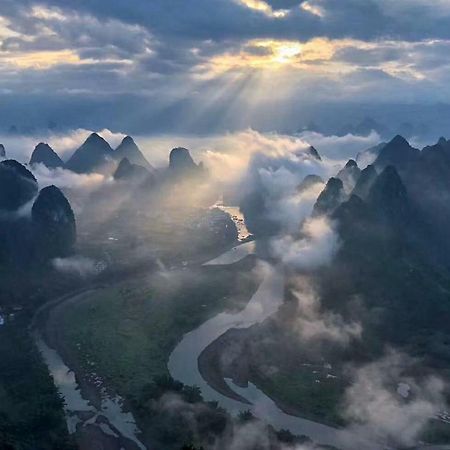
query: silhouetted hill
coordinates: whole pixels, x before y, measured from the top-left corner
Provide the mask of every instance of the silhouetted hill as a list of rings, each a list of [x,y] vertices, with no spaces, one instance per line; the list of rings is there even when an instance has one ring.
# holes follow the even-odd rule
[[[302,192],[310,188],[316,184],[323,184],[323,180],[320,176],[316,175],[307,175],[298,186],[297,189],[298,192]]]
[[[385,136],[389,134],[389,130],[387,127],[371,117],[365,117],[363,120],[355,125],[351,124],[348,124],[342,127],[336,134],[339,136],[344,136],[350,134],[361,136],[367,136],[373,131],[377,133],[381,136]]]
[[[114,157],[117,161],[121,161],[123,158],[127,158],[130,163],[138,165],[145,168],[149,171],[153,171],[154,169],[149,163],[142,153],[137,145],[134,141],[130,136],[126,136],[119,145],[114,152]]]
[[[450,354],[443,343],[449,336],[447,323],[450,318],[450,301],[448,295],[450,288],[450,273],[436,257],[438,246],[446,246],[444,238],[437,238],[409,193],[409,187],[393,166],[387,166],[373,181],[374,171],[370,168],[363,176],[372,183],[365,201],[355,195],[338,207],[332,216],[336,222],[342,245],[333,264],[322,272],[320,287],[324,305],[350,319],[359,321],[363,324],[362,352],[365,356],[383,351],[384,344],[389,343],[404,347],[409,353],[435,361],[445,357],[450,363]]]
[[[308,154],[314,158],[315,159],[319,161],[323,160],[322,159],[319,153],[315,147],[311,146],[307,149],[307,154]]]
[[[89,173],[102,170],[113,158],[113,151],[109,144],[101,137],[97,133],[92,133],[86,140],[81,147],[76,150],[66,164],[66,168],[78,173]]]
[[[336,176],[336,178],[340,179],[343,183],[344,188],[346,192],[351,192],[356,184],[359,178],[361,171],[358,166],[356,162],[351,158],[346,164],[344,168],[340,170]]]
[[[356,195],[351,195],[348,201],[344,202],[338,206],[331,217],[337,222],[338,226],[339,235],[343,242],[343,246],[340,250],[340,256],[344,255],[349,261],[356,256],[362,259],[366,258],[371,259],[376,256],[376,253],[371,253],[370,249],[374,242],[373,236],[380,236],[376,223],[376,218],[375,213],[366,202]],[[374,250],[378,251],[380,246],[375,246]]]
[[[377,228],[377,233],[388,233],[390,228],[394,227],[396,232],[408,223],[411,232],[416,224],[407,222],[415,219],[407,191],[396,169],[392,166],[388,166],[377,176],[373,167],[369,166],[365,171],[364,176],[366,180],[359,189],[368,190],[364,200],[358,195],[352,194],[349,200],[342,203],[336,208],[333,217],[341,221],[341,230],[346,235],[350,236],[355,233],[347,233],[348,229],[352,229],[357,224],[364,223],[359,231],[369,239],[373,237],[370,232]],[[370,180],[371,188],[367,187]]]
[[[373,165],[369,165],[364,169],[362,170],[354,188],[352,194],[359,196],[362,199],[366,199],[374,182],[377,177],[377,173],[375,168]]]
[[[421,152],[419,163],[413,170],[415,172],[420,172],[420,177],[426,177],[428,183],[432,183],[433,184],[438,183],[439,187],[450,187],[450,180],[447,175],[450,174],[450,142],[445,140],[445,138],[440,138],[437,144],[425,147]]]
[[[55,168],[59,167],[62,168],[64,167],[64,163],[58,155],[48,144],[44,143],[39,143],[35,148],[32,154],[30,161],[30,165],[41,163],[42,164],[49,168]]]
[[[378,144],[360,152],[357,154],[356,159],[357,164],[361,167],[367,166],[369,164],[373,164],[377,158],[379,154],[386,145],[386,142],[382,142]]]
[[[0,158],[5,158],[6,156],[6,152],[5,148],[3,144],[0,144]]]
[[[11,211],[15,211],[16,210],[29,201],[37,194],[38,188],[37,181],[33,174],[21,164],[14,160],[5,160],[0,163],[0,209]]]
[[[407,170],[411,165],[415,164],[420,157],[420,151],[412,147],[404,137],[397,135],[382,148],[374,164],[377,168],[382,169],[389,165],[395,166],[400,172]]]
[[[76,229],[74,213],[68,201],[62,192],[55,186],[49,186],[41,190],[32,208],[32,220],[39,257],[44,258],[49,258],[67,255],[71,251],[76,239]]]
[[[175,172],[185,172],[194,171],[199,167],[195,163],[190,154],[189,150],[185,148],[178,147],[173,149],[172,150],[169,157],[169,169]]]
[[[120,162],[113,176],[117,180],[124,180],[133,182],[138,184],[143,183],[150,184],[154,182],[154,178],[153,174],[143,167],[139,165],[130,163],[129,158],[123,158]]]
[[[343,183],[340,179],[331,177],[328,181],[324,189],[320,194],[314,206],[313,215],[317,215],[330,214],[344,201],[345,197],[344,187]]]
[[[368,202],[375,210],[379,218],[388,220],[392,220],[396,222],[405,223],[410,216],[411,211],[410,204],[406,189],[395,167],[391,166],[387,166],[375,180],[368,196]]]

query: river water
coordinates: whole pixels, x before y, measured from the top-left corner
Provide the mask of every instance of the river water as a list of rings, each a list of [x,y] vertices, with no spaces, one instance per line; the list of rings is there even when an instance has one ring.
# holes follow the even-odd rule
[[[251,234],[247,228],[243,214],[237,206],[225,206],[222,200],[220,200],[211,207],[213,208],[218,208],[227,213],[228,213],[235,224],[238,232],[238,240],[243,241],[249,238]]]
[[[232,390],[249,402],[247,404],[223,395],[211,387],[203,378],[199,370],[198,359],[205,348],[230,329],[243,329],[262,322],[276,312],[283,302],[284,292],[284,280],[283,271],[280,266],[276,267],[264,262],[258,261],[264,273],[263,280],[245,308],[241,311],[236,313],[221,313],[205,322],[196,329],[186,334],[169,357],[168,368],[171,376],[187,385],[194,385],[199,386],[206,401],[215,401],[233,415],[237,415],[241,411],[250,410],[255,416],[278,429],[287,429],[295,434],[308,436],[316,442],[328,445],[340,445],[345,447],[349,437],[346,432],[312,421],[284,413],[273,401],[254,385],[250,383],[246,388],[238,387],[229,380],[225,380]],[[255,242],[251,241],[237,246],[216,258],[204,264],[206,265],[225,265],[232,264],[255,252]],[[232,217],[235,222],[241,217],[234,209]]]
[[[139,431],[134,418],[130,412],[125,412],[122,407],[123,401],[118,395],[112,396],[102,390],[101,406],[97,409],[93,404],[83,397],[79,386],[76,380],[74,372],[66,365],[57,351],[49,347],[43,340],[37,330],[33,332],[35,342],[49,370],[58,391],[65,403],[64,408],[67,425],[69,433],[72,434],[76,432],[78,427],[82,427],[88,425],[92,425],[101,429],[104,434],[118,438],[124,438],[134,443],[135,448],[146,450],[146,448],[138,438]],[[96,422],[99,417],[107,420],[101,423]]]
[[[258,260],[264,273],[263,280],[244,310],[236,313],[221,313],[205,322],[196,329],[184,335],[182,340],[173,351],[169,359],[168,368],[171,376],[187,385],[199,386],[206,401],[215,401],[234,416],[240,412],[250,410],[254,416],[277,429],[286,429],[297,435],[306,435],[316,443],[338,447],[345,450],[368,450],[393,449],[381,443],[370,441],[365,435],[349,430],[339,429],[283,412],[266,394],[250,382],[246,388],[235,385],[230,379],[224,379],[230,389],[247,401],[245,403],[225,396],[211,387],[203,378],[199,370],[198,359],[204,349],[230,329],[243,329],[262,322],[276,312],[283,302],[284,292],[284,281],[283,270],[281,266],[276,267]],[[203,265],[226,265],[233,264],[252,254],[260,255],[255,240],[240,244]],[[226,208],[216,205],[229,213],[242,233],[248,238],[248,230],[242,227],[243,218],[237,208]],[[419,450],[450,450],[450,446],[432,446],[422,445],[415,448]]]
[[[229,387],[249,403],[244,403],[225,396],[213,389],[201,376],[198,365],[198,358],[204,349],[227,331],[234,328],[243,329],[262,322],[276,312],[283,302],[284,286],[284,277],[282,267],[259,261],[263,276],[261,284],[244,309],[236,313],[221,313],[205,322],[196,329],[186,334],[170,355],[168,366],[171,376],[187,385],[198,385],[206,401],[216,401],[231,414],[236,415],[242,411],[250,410],[255,416],[278,429],[289,429],[293,434],[306,435],[319,444],[338,446],[343,449],[363,448],[368,450],[381,449],[380,445],[367,442],[364,438],[351,435],[348,431],[338,429],[305,419],[284,413],[267,395],[251,383],[245,388],[237,386],[230,380],[225,380]],[[115,436],[120,435],[134,442],[142,450],[146,449],[137,437],[139,432],[132,414],[123,411],[120,397],[104,397],[99,411],[82,397],[73,372],[66,366],[58,353],[47,346],[37,333],[35,340],[52,375],[56,386],[66,402],[65,408],[69,432],[74,432],[77,426],[91,424],[97,425],[104,433]],[[232,264],[255,252],[255,242],[251,241],[239,245],[210,261],[205,265],[223,265]],[[248,230],[242,224],[238,209],[227,210],[238,226],[240,240],[248,237]],[[108,424],[94,424],[100,414],[107,419]],[[79,412],[91,413],[89,419],[81,419]],[[442,449],[448,447],[436,446],[429,448]]]

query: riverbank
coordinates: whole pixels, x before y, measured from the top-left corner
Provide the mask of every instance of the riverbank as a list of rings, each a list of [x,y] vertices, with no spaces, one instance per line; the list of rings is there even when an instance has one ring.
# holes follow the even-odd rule
[[[51,302],[40,309],[33,322],[33,335],[37,345],[54,379],[55,384],[65,400],[65,411],[69,432],[74,435],[80,450],[89,450],[94,449],[96,444],[106,448],[130,450],[145,450],[144,446],[137,437],[138,432],[132,414],[125,412],[128,408],[124,401],[98,384],[84,372],[82,366],[65,341],[60,325],[65,318],[66,310],[72,306],[86,304],[102,288],[98,287],[80,292],[72,296],[65,296],[58,300]]]
[[[297,405],[283,401],[279,394],[260,379],[259,372],[255,372],[253,353],[249,354],[244,351],[249,346],[245,343],[252,339],[251,329],[230,329],[205,348],[198,359],[199,370],[203,378],[213,389],[230,398],[248,404],[248,401],[234,391],[224,379],[230,379],[235,386],[246,388],[249,383],[253,384],[272,400],[281,411],[289,415],[314,421],[318,421],[327,426],[338,428],[342,427],[342,422],[325,420],[323,416],[311,414],[310,401]],[[266,371],[269,380],[275,376],[278,369],[269,366]],[[310,388],[315,389],[315,384],[313,379]],[[328,405],[331,410],[336,405]],[[311,378],[309,373],[307,379]]]
[[[141,437],[148,448],[170,448],[152,445],[156,425],[142,416],[142,412],[135,409],[131,400],[138,399],[147,386],[155,377],[167,375],[167,360],[172,350],[185,333],[221,310],[229,308],[238,310],[247,302],[258,283],[252,273],[253,262],[248,260],[224,271],[213,267],[186,267],[170,270],[162,269],[156,273],[110,286],[101,286],[52,302],[42,309],[36,317],[34,326],[41,331],[46,342],[58,352],[66,366],[70,367],[76,375],[76,382],[84,399],[98,412],[102,406],[102,398],[119,394],[126,410],[132,410],[138,424],[145,432]],[[83,428],[85,432],[93,433],[91,422],[84,420],[78,428]],[[96,432],[96,440],[104,433],[105,426]],[[83,433],[78,439],[79,443],[88,442]],[[108,427],[110,431],[115,429],[118,436],[117,427]],[[124,449],[133,448],[129,442]],[[112,441],[109,434],[106,441]]]
[[[230,341],[237,338],[246,332],[246,330],[232,329],[227,331],[211,343],[203,350],[198,358],[198,367],[200,375],[210,387],[224,396],[237,401],[241,402],[251,408],[250,402],[243,397],[237,394],[228,384],[224,378],[230,378],[236,384],[245,387],[247,383],[248,371],[247,361],[244,358],[239,365],[233,365],[233,371],[226,371],[224,374],[224,362],[222,359],[222,350]]]

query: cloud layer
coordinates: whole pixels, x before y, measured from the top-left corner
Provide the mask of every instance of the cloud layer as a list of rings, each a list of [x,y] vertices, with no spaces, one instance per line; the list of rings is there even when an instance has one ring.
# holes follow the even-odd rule
[[[312,118],[329,114],[338,123],[349,119],[349,109],[357,114],[366,114],[371,105],[394,104],[400,122],[400,105],[406,103],[424,105],[433,102],[449,102],[448,76],[450,37],[449,27],[450,7],[446,1],[346,0],[338,2],[330,0],[195,0],[188,3],[178,0],[173,2],[133,0],[124,7],[121,1],[82,0],[76,3],[65,0],[4,0],[0,6],[0,73],[2,78],[0,112],[4,119],[3,128],[15,125],[22,129],[52,125],[64,128],[106,128],[130,132],[206,132],[241,129],[250,126],[265,130],[296,129]],[[336,114],[335,107],[347,115]]]
[[[353,375],[353,382],[346,392],[345,403],[345,415],[353,422],[350,428],[354,440],[357,435],[361,440],[358,448],[362,448],[364,441],[382,442],[388,446],[398,446],[407,447],[415,445],[426,424],[441,410],[445,408],[444,393],[444,384],[441,379],[430,376],[418,380],[407,374],[416,362],[412,359],[403,354],[390,350],[383,358],[356,369]],[[397,391],[400,383],[408,385],[410,394],[406,398]],[[359,444],[353,442],[354,448]]]

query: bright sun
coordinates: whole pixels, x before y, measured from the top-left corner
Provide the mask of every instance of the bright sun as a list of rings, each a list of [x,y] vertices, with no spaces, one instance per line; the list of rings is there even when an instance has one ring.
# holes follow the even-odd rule
[[[290,62],[302,53],[302,45],[295,43],[284,44],[282,43],[277,45],[272,48],[274,52],[274,59],[273,57],[274,62],[281,64],[286,64]]]
[[[304,44],[298,42],[292,41],[258,40],[253,40],[248,43],[239,53],[227,53],[216,57],[210,62],[214,72],[223,72],[232,69],[240,68],[244,69],[248,68],[253,69],[270,69],[275,70],[288,65],[294,65],[301,59],[303,51]]]
[[[318,72],[324,69],[323,61],[328,61],[327,69],[331,72],[343,71],[343,66],[333,62],[333,57],[336,51],[349,45],[356,45],[354,41],[345,39],[339,40],[330,40],[322,38],[317,38],[305,42],[284,40],[255,39],[249,41],[236,52],[228,52],[212,58],[208,65],[209,73],[215,75],[232,70],[239,70],[248,71],[246,69],[266,71],[293,69],[305,70],[310,72],[314,70]]]

